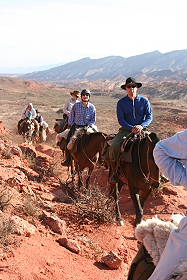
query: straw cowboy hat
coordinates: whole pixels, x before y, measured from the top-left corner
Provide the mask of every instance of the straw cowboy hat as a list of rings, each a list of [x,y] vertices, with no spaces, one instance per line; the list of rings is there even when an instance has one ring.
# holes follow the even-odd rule
[[[72,91],[74,92],[70,92],[71,95],[76,95],[74,96],[80,97],[80,92],[76,90]]]
[[[134,78],[130,77],[126,79],[126,83],[122,85],[121,86],[122,89],[126,89],[126,87],[133,85],[131,86],[135,85],[138,89],[139,88],[142,86],[142,83],[138,82],[136,82]]]

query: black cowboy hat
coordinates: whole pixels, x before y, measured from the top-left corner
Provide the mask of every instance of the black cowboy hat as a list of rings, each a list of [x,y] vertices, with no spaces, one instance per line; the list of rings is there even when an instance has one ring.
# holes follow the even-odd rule
[[[130,77],[126,79],[126,83],[122,85],[121,86],[122,89],[127,89],[125,88],[129,85],[134,85],[138,88],[140,88],[142,85],[142,83],[136,82],[134,78]]]

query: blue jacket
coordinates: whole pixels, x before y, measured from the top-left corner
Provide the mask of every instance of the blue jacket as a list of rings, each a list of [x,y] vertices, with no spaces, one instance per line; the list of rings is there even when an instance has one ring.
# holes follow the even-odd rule
[[[134,126],[137,125],[141,125],[145,128],[151,123],[153,119],[153,115],[151,105],[148,99],[142,96],[137,96],[134,100],[130,99],[127,95],[118,101],[117,106],[117,115],[119,124],[123,127],[130,131],[131,131]]]

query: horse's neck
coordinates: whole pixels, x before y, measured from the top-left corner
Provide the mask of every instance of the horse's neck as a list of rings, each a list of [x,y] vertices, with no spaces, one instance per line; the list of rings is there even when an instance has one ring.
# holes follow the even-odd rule
[[[94,132],[96,133],[86,134],[82,135],[78,141],[78,148],[83,149],[83,148],[91,153],[95,154],[96,153],[100,150],[102,144],[104,147],[104,137],[101,132]]]

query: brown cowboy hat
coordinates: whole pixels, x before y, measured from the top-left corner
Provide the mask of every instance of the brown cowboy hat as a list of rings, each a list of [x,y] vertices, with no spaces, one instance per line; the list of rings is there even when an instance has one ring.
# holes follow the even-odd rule
[[[76,95],[74,96],[80,97],[80,92],[76,90],[72,92],[69,93],[72,95]]]
[[[134,78],[130,77],[126,79],[126,83],[122,85],[121,86],[122,89],[126,89],[126,87],[130,85],[134,85],[138,88],[140,88],[142,85],[142,83],[136,82]]]

